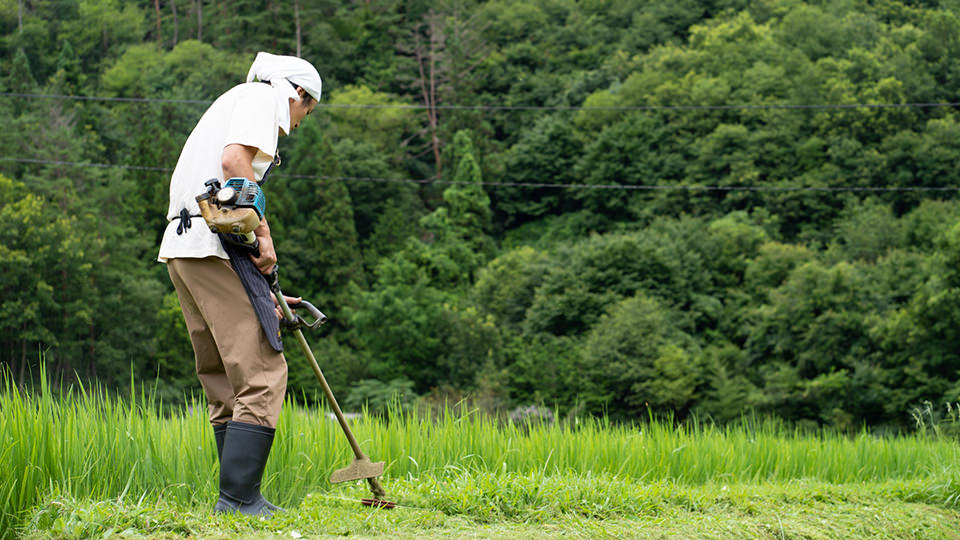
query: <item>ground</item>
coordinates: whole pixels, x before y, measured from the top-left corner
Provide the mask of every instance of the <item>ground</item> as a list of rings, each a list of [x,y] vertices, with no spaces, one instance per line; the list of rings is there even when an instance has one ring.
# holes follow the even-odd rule
[[[596,505],[596,511],[556,512],[549,502],[533,501],[529,504],[486,505],[490,511],[452,512],[451,505],[416,497],[414,492],[399,493],[397,509],[374,509],[358,504],[358,489],[310,494],[298,506],[269,519],[213,515],[208,508],[189,508],[160,500],[152,503],[53,499],[34,510],[21,537],[32,540],[78,538],[131,539],[233,539],[382,538],[419,540],[438,539],[582,539],[613,538],[636,539],[849,539],[854,538],[931,540],[960,538],[960,512],[949,507],[909,501],[874,485],[829,485],[798,482],[784,485],[697,487],[673,490],[668,496],[648,501],[631,501],[641,510],[632,515],[608,509],[631,506]],[[609,500],[614,501],[620,494],[611,491]]]

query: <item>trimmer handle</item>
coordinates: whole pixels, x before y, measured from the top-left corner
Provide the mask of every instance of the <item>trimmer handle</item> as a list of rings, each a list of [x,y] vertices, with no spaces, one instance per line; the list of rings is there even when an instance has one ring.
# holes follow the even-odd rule
[[[311,329],[316,329],[327,321],[327,317],[321,311],[308,301],[302,300],[297,304],[293,306],[288,305],[279,286],[278,273],[278,265],[274,265],[273,270],[266,277],[271,290],[275,296],[284,314],[284,318],[281,322],[281,326],[287,329],[293,330],[305,327]],[[313,322],[309,322],[300,315],[293,313],[292,309],[298,309],[305,308],[313,318]]]
[[[295,313],[298,327],[302,326],[311,329],[316,329],[327,321],[327,317],[317,308],[311,303],[302,299],[298,304],[291,307],[295,309],[305,308],[314,319],[312,323],[307,322],[301,315]]]

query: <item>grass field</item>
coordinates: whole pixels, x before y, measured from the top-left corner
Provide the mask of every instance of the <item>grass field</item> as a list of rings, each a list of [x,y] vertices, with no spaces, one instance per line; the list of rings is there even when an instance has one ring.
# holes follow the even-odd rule
[[[262,487],[266,495],[289,510],[270,520],[211,515],[216,496],[216,460],[214,440],[202,407],[195,404],[171,414],[142,395],[117,401],[95,391],[21,393],[8,383],[0,397],[0,461],[4,465],[0,487],[0,528],[3,538],[312,538],[329,536],[419,538],[960,538],[960,449],[953,438],[924,435],[877,437],[865,432],[850,436],[825,431],[808,434],[773,422],[748,422],[722,428],[707,424],[675,425],[653,421],[624,426],[598,421],[528,426],[503,424],[479,415],[443,413],[434,419],[399,413],[388,419],[362,418],[353,424],[363,447],[375,458],[388,461],[383,483],[398,508],[389,511],[362,507],[355,501],[368,494],[363,485],[330,486],[328,474],[353,459],[337,425],[317,411],[287,404]]]

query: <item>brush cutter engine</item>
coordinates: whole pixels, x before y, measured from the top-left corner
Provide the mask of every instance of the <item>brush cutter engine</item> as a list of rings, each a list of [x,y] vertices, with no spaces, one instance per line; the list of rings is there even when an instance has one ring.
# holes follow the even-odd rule
[[[222,188],[218,179],[211,179],[205,182],[206,190],[196,197],[202,216],[212,232],[227,235],[228,240],[253,248],[258,247],[254,232],[265,214],[265,196],[257,183],[241,177],[228,179]]]

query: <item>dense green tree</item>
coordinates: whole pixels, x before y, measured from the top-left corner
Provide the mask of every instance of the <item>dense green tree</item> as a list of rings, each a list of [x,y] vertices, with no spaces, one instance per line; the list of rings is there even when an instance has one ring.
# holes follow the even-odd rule
[[[886,396],[877,391],[883,376],[877,365],[869,360],[877,343],[871,338],[869,313],[880,307],[862,268],[844,262],[828,268],[817,262],[808,262],[795,268],[784,283],[770,293],[770,304],[759,308],[756,324],[745,346],[749,361],[760,366],[769,405],[779,414],[790,418],[842,424],[851,428],[850,422],[876,420]]]
[[[499,324],[518,327],[526,317],[526,312],[532,304],[535,292],[542,282],[552,263],[551,257],[547,254],[526,246],[505,253],[490,262],[479,271],[474,287],[478,303],[495,316]]]
[[[424,230],[424,242],[410,253],[418,259],[418,264],[427,268],[432,280],[438,287],[445,288],[465,286],[472,282],[474,273],[493,255],[495,247],[490,235],[491,223],[490,201],[481,184],[482,178],[469,136],[466,132],[459,132],[455,138],[454,160],[458,164],[456,176],[443,193],[444,205],[422,218],[420,223]]]
[[[690,0],[682,0],[678,2],[652,2],[644,5],[632,15],[630,31],[624,33],[621,43],[623,48],[628,51],[635,52],[647,51],[651,46],[669,43],[676,43],[684,41],[687,37],[689,28],[703,18],[708,8],[705,2]]]
[[[265,2],[258,0],[235,0],[229,4],[215,3],[208,6],[207,23],[204,31],[205,41],[212,43],[217,49],[239,51],[251,53],[262,50],[271,50],[279,54],[293,55],[297,53],[296,32],[295,26],[297,21],[294,11],[295,2]],[[308,3],[304,2],[305,11]]]
[[[558,335],[582,334],[594,324],[610,305],[641,292],[662,300],[669,306],[684,310],[692,317],[703,294],[709,290],[709,278],[700,255],[685,245],[682,230],[669,231],[669,223],[661,230],[647,229],[637,233],[600,235],[571,246],[565,246],[554,256],[557,261],[543,277],[543,282],[536,290],[524,324],[527,333],[547,332]],[[698,223],[690,221],[681,227],[691,234]]]
[[[93,266],[80,243],[82,239],[69,233],[77,227],[77,218],[60,214],[37,196],[27,192],[23,184],[0,175],[0,215],[7,221],[9,228],[0,245],[0,262],[3,279],[3,301],[0,309],[4,340],[2,354],[20,380],[30,376],[38,361],[69,369],[75,365],[81,369],[82,351],[71,341],[92,319],[92,310],[83,308],[83,303],[90,300],[90,286],[81,273],[88,273]],[[68,309],[77,311],[68,316]]]
[[[584,411],[579,392],[583,388],[582,377],[577,364],[582,346],[582,341],[571,337],[542,334],[526,339],[508,332],[504,351],[508,370],[510,397],[517,404],[541,404],[554,407],[562,411],[581,415]]]
[[[738,420],[747,414],[758,409],[764,405],[763,391],[748,377],[744,351],[733,344],[726,343],[709,347],[703,350],[702,357],[704,382],[701,395],[695,408],[696,412],[719,422],[730,422]]]
[[[99,71],[104,61],[113,58],[122,53],[125,47],[141,42],[146,35],[147,25],[144,11],[133,4],[112,0],[85,0],[77,3],[75,16],[63,19],[58,37],[71,43],[75,49],[85,71]]]
[[[102,83],[105,90],[114,95],[136,97],[162,97],[211,101],[233,86],[245,81],[246,72],[255,55],[216,49],[211,45],[193,40],[185,40],[169,51],[160,50],[155,43],[143,43],[130,47],[114,62],[104,70]],[[184,107],[183,112],[195,115],[203,112],[201,107]],[[209,66],[203,70],[196,70],[197,65]],[[184,126],[188,131],[194,126],[190,125]]]
[[[325,87],[332,88],[353,84],[361,84],[378,91],[396,92],[402,85],[397,82],[398,60],[395,49],[403,17],[403,2],[396,0],[373,0],[360,3],[326,2],[304,2],[300,4],[301,13],[303,45],[302,54],[304,58],[316,59],[316,64],[324,78]]]
[[[745,273],[745,282],[747,290],[755,294],[765,295],[782,284],[796,267],[816,259],[816,254],[803,246],[784,244],[777,242],[768,242],[758,247],[756,256],[749,263]]]
[[[950,201],[926,200],[902,218],[903,223],[905,247],[909,247],[921,253],[929,253],[935,251],[940,236],[953,224],[960,221],[960,207]]]
[[[52,90],[60,94],[69,95],[80,93],[86,82],[87,76],[82,71],[79,58],[69,41],[65,41],[57,60],[55,73],[51,76],[49,84]]]
[[[888,413],[896,417],[925,401],[953,400],[959,395],[954,378],[958,370],[957,340],[955,322],[957,318],[956,299],[960,293],[960,281],[957,270],[960,230],[955,223],[940,236],[937,244],[938,252],[928,259],[928,263],[915,269],[921,282],[907,304],[891,313],[877,325],[875,332],[882,341],[881,363],[888,371],[887,383],[896,388],[886,406]]]
[[[329,138],[322,136],[314,123],[300,129],[294,144],[294,153],[300,157],[291,164],[292,175],[269,180],[264,190],[270,192],[274,185],[282,183],[286,197],[281,196],[277,204],[272,206],[278,229],[277,249],[288,260],[284,266],[285,282],[317,304],[331,319],[331,325],[343,328],[346,318],[343,310],[351,304],[351,283],[365,287],[364,270],[356,232],[350,194],[342,182],[339,164]]]
[[[380,259],[391,256],[403,247],[419,230],[417,222],[412,216],[420,216],[422,212],[419,200],[410,189],[399,190],[399,195],[385,199],[386,205],[379,211],[374,221],[372,230],[363,243],[364,247],[364,258],[366,266],[372,270]]]
[[[285,287],[321,304],[332,320],[314,344],[328,377],[356,404],[382,402],[394,392],[441,395],[483,394],[488,402],[555,405],[564,413],[602,412],[630,420],[654,413],[701,414],[725,423],[749,408],[798,421],[855,429],[862,423],[909,425],[908,411],[920,402],[958,399],[956,221],[957,115],[951,106],[960,84],[960,20],[952,3],[704,0],[523,1],[209,2],[124,3],[114,0],[33,0],[0,6],[0,90],[48,97],[2,96],[0,212],[13,231],[0,243],[6,295],[0,308],[0,359],[25,376],[42,360],[54,376],[93,378],[121,387],[134,377],[159,379],[157,390],[169,400],[196,386],[188,344],[164,267],[154,262],[165,215],[168,177],[184,141],[209,101],[243,80],[256,51],[301,55],[316,64],[324,80],[322,102],[294,137],[280,139],[281,166],[266,189]],[[313,374],[297,351],[288,349],[291,392],[314,400]],[[52,96],[106,96],[110,101]]]
[[[367,150],[369,154],[368,159],[385,155],[393,157],[393,165],[399,165],[404,157],[403,151],[415,128],[415,114],[408,103],[400,101],[383,92],[376,92],[365,86],[348,85],[337,89],[329,99],[330,109],[324,113],[329,116],[330,127],[333,131],[337,140],[348,139],[357,142],[371,143],[374,147]],[[374,115],[368,107],[374,107]]]
[[[36,91],[37,87],[37,82],[31,69],[29,59],[22,48],[16,51],[10,70],[6,78],[6,86],[11,91],[21,93],[28,93]]]
[[[683,317],[679,317],[655,299],[640,294],[612,305],[609,310],[589,332],[576,366],[582,378],[579,382],[580,397],[588,411],[639,420],[646,415],[648,408],[657,414],[677,413],[681,418],[696,401],[704,376],[704,369],[694,340],[683,331]]]
[[[378,279],[371,291],[360,293],[358,305],[350,320],[363,342],[370,361],[370,373],[379,381],[388,381],[402,377],[415,383],[417,391],[421,393],[429,389],[436,381],[435,370],[437,359],[441,354],[442,341],[436,332],[445,302],[450,300],[446,294],[430,285],[430,280],[424,270],[403,256],[396,255],[382,261],[378,269]]]
[[[715,283],[720,287],[739,287],[743,282],[749,263],[759,252],[760,247],[768,241],[769,235],[762,225],[765,217],[762,213],[753,215],[754,220],[744,212],[735,212],[709,222],[708,229],[710,240],[705,250],[705,262],[715,276]]]
[[[855,260],[873,262],[884,255],[891,249],[905,245],[902,223],[894,218],[892,210],[886,205],[868,203],[864,205],[850,205],[835,223],[835,231],[828,250],[828,254],[834,254],[837,260]]]
[[[505,176],[510,183],[526,184],[533,183],[561,185],[576,183],[574,168],[582,149],[582,144],[575,134],[572,126],[565,118],[555,116],[541,118],[532,130],[525,132],[523,137],[507,154],[505,166]],[[519,222],[542,217],[546,215],[568,211],[576,207],[572,197],[560,187],[553,187],[533,189],[525,186],[499,188],[495,193],[495,204],[497,212],[502,215],[500,219],[506,227],[514,226]]]

